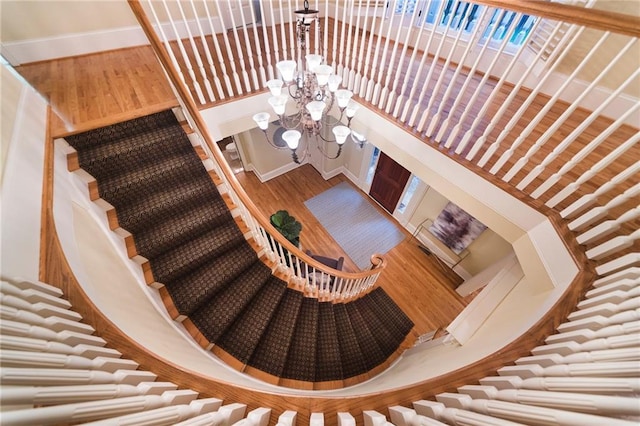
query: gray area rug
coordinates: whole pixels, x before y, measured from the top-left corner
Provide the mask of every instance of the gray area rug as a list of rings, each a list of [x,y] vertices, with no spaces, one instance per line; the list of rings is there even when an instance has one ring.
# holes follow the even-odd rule
[[[346,182],[341,183],[304,202],[306,206],[360,269],[369,269],[371,255],[375,253],[384,254],[403,240],[404,236],[398,227],[379,212],[359,192]]]

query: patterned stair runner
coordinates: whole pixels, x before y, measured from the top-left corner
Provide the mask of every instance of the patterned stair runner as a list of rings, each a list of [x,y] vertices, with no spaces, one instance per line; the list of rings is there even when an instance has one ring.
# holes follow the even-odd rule
[[[280,378],[310,382],[338,381],[363,374],[379,365],[395,352],[414,325],[380,287],[356,301],[343,304],[334,304],[304,297],[300,292],[288,288],[286,283],[273,275],[246,240],[233,219],[228,208],[172,110],[144,117],[67,137],[67,141],[77,150],[80,166],[96,179],[99,196],[114,206],[119,226],[132,233],[136,253],[148,259],[154,279],[165,286],[179,315],[188,317],[204,337],[244,364]]]

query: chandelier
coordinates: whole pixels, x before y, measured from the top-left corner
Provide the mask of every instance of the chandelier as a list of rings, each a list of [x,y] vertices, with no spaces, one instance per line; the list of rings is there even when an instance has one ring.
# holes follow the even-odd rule
[[[253,118],[263,132],[267,141],[276,148],[291,149],[293,161],[299,164],[308,154],[308,142],[304,154],[298,155],[298,150],[302,136],[307,135],[308,139],[314,138],[338,144],[338,149],[336,155],[330,155],[317,145],[319,150],[327,159],[337,159],[347,138],[351,133],[351,120],[359,107],[352,99],[353,91],[341,89],[342,77],[335,75],[331,66],[323,63],[323,57],[318,54],[305,54],[305,64],[297,72],[298,64],[295,60],[285,60],[277,62],[276,67],[282,79],[272,79],[266,82],[271,94],[268,101],[278,118],[278,127],[272,141],[267,133],[271,116],[266,111],[255,114]],[[318,21],[318,11],[309,9],[308,0],[304,1],[304,9],[295,11],[296,19],[296,29],[299,57],[308,52],[307,42],[311,26]],[[294,100],[296,112],[292,114],[286,114],[287,105],[290,99]],[[333,119],[329,114],[336,104],[340,114],[339,118]],[[345,115],[347,119],[347,127],[340,122]],[[333,135],[332,140],[327,135],[329,127]]]

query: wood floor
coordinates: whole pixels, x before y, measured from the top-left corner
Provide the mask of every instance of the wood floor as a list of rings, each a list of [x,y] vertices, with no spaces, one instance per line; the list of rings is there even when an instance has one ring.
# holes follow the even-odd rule
[[[26,65],[18,68],[18,72],[50,102],[59,120],[52,123],[51,134],[54,138],[151,113],[178,105],[150,48],[136,47],[122,50]],[[406,232],[405,240],[385,255],[389,265],[380,278],[379,283],[402,308],[416,325],[413,331],[415,337],[448,325],[467,304],[453,291],[461,279],[420,250],[415,240]],[[251,173],[240,173],[238,178],[256,204],[266,215],[285,207],[306,226],[301,239],[303,246],[315,252],[330,256],[345,255],[343,251],[304,206],[304,201],[346,179],[343,175],[326,181],[310,166],[304,166],[294,171],[263,184]],[[344,270],[356,270],[355,264],[347,258]]]

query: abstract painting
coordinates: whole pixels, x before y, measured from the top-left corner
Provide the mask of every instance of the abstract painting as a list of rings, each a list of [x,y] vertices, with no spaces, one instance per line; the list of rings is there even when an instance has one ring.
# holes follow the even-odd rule
[[[484,231],[487,227],[469,214],[453,203],[449,202],[441,212],[428,230],[440,240],[455,253],[459,254]]]

